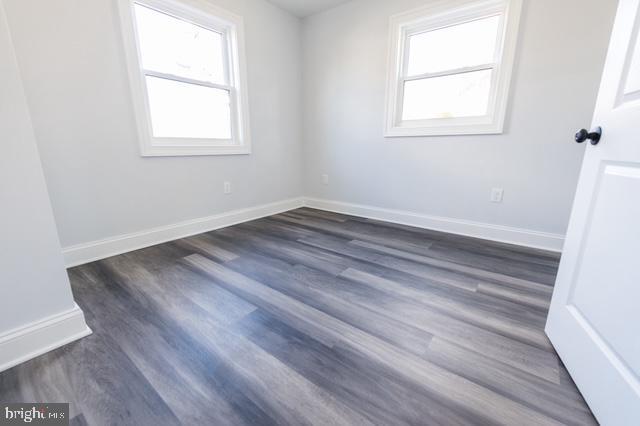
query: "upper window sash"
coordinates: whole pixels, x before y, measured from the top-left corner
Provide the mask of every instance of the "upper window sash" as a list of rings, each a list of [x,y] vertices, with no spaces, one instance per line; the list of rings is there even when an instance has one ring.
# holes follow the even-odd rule
[[[222,41],[222,54],[224,58],[223,65],[223,80],[225,85],[216,86],[215,83],[197,79],[192,79],[176,74],[161,72],[163,71],[144,68],[140,51],[139,61],[142,72],[146,75],[153,75],[163,78],[170,78],[165,76],[173,76],[170,79],[211,87],[230,88],[234,86],[233,75],[230,69],[233,64],[235,59],[231,53],[229,32],[234,28],[226,22],[210,14],[206,14],[193,8],[189,8],[185,5],[178,7],[172,4],[172,2],[153,0],[132,0],[133,5],[139,5],[182,21],[195,25],[207,31],[211,31],[220,34]],[[136,45],[137,49],[141,49],[141,44],[139,38],[139,29],[135,18],[133,23],[136,39]],[[135,9],[133,13],[135,17]]]
[[[490,69],[495,69],[499,64],[502,53],[502,49],[504,34],[504,11],[498,10],[490,11],[484,10],[483,13],[478,12],[474,14],[466,15],[464,19],[457,17],[451,17],[444,22],[436,18],[432,18],[429,23],[421,22],[417,25],[407,27],[403,32],[403,60],[401,78],[405,81],[417,80],[426,78],[430,78]],[[491,62],[467,67],[455,68],[432,73],[426,73],[413,75],[409,75],[410,45],[409,41],[412,36],[416,36],[425,33],[435,31],[492,17],[500,17],[500,21],[498,25],[499,30],[496,39],[496,45],[494,49],[494,56]]]

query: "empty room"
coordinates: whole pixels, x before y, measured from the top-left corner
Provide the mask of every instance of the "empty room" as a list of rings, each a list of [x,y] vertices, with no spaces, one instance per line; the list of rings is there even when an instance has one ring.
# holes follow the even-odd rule
[[[640,4],[640,0],[0,0],[0,425],[579,425],[640,426],[640,175]]]

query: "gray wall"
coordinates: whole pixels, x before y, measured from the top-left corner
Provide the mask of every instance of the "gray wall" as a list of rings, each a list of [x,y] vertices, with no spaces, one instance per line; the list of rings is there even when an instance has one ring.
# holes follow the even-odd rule
[[[0,129],[2,152],[0,156],[0,335],[14,329],[72,309],[74,305],[68,280],[64,267],[60,247],[27,106],[6,20],[2,1],[0,0]]]
[[[525,2],[505,134],[501,135],[384,139],[383,132],[388,45],[389,16],[426,4],[425,0],[355,0],[342,6],[306,19],[303,26],[303,56],[304,142],[306,195],[326,199],[561,234],[565,233],[585,147],[572,142],[574,131],[590,124],[616,7],[616,1],[588,0],[529,0]],[[492,204],[488,200],[492,186],[506,189],[504,204]],[[322,185],[321,174],[330,174],[330,186]]]
[[[115,0],[6,0],[7,12],[16,47],[61,240],[64,247],[212,215],[227,211],[302,196],[300,125],[300,20],[262,0],[211,0],[217,5],[243,16],[245,23],[253,155],[247,156],[207,157],[140,158]],[[224,180],[232,181],[233,195],[223,195]]]

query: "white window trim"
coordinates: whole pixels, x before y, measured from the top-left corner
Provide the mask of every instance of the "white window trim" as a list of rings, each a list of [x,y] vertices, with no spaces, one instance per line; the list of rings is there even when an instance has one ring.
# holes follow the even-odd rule
[[[390,49],[385,122],[385,137],[435,136],[452,135],[497,134],[503,133],[518,36],[518,30],[523,0],[482,0],[478,1],[462,0],[453,1],[445,0],[405,13],[392,16],[390,22]],[[498,37],[498,48],[494,63],[436,74],[416,76],[409,78],[404,77],[408,59],[408,35],[490,16],[493,14],[503,14],[502,30]],[[478,117],[467,117],[423,120],[401,121],[402,113],[404,81],[432,76],[474,71],[482,69],[496,69],[493,76],[487,116]]]
[[[212,155],[238,155],[251,153],[251,145],[249,123],[249,106],[248,102],[243,20],[241,17],[202,1],[191,0],[118,0],[119,6],[124,46],[141,153],[142,156],[189,156]],[[220,85],[173,76],[164,75],[143,69],[139,47],[134,11],[134,3],[152,8],[206,28],[222,33],[226,42],[228,85]],[[232,140],[179,138],[159,138],[153,137],[145,76],[155,74],[161,77],[198,85],[231,90]]]

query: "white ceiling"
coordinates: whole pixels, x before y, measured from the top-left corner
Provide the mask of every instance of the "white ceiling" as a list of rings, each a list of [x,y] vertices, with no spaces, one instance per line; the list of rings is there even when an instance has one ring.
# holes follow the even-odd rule
[[[270,2],[290,12],[299,17],[304,17],[312,15],[334,7],[351,0],[267,0]]]

